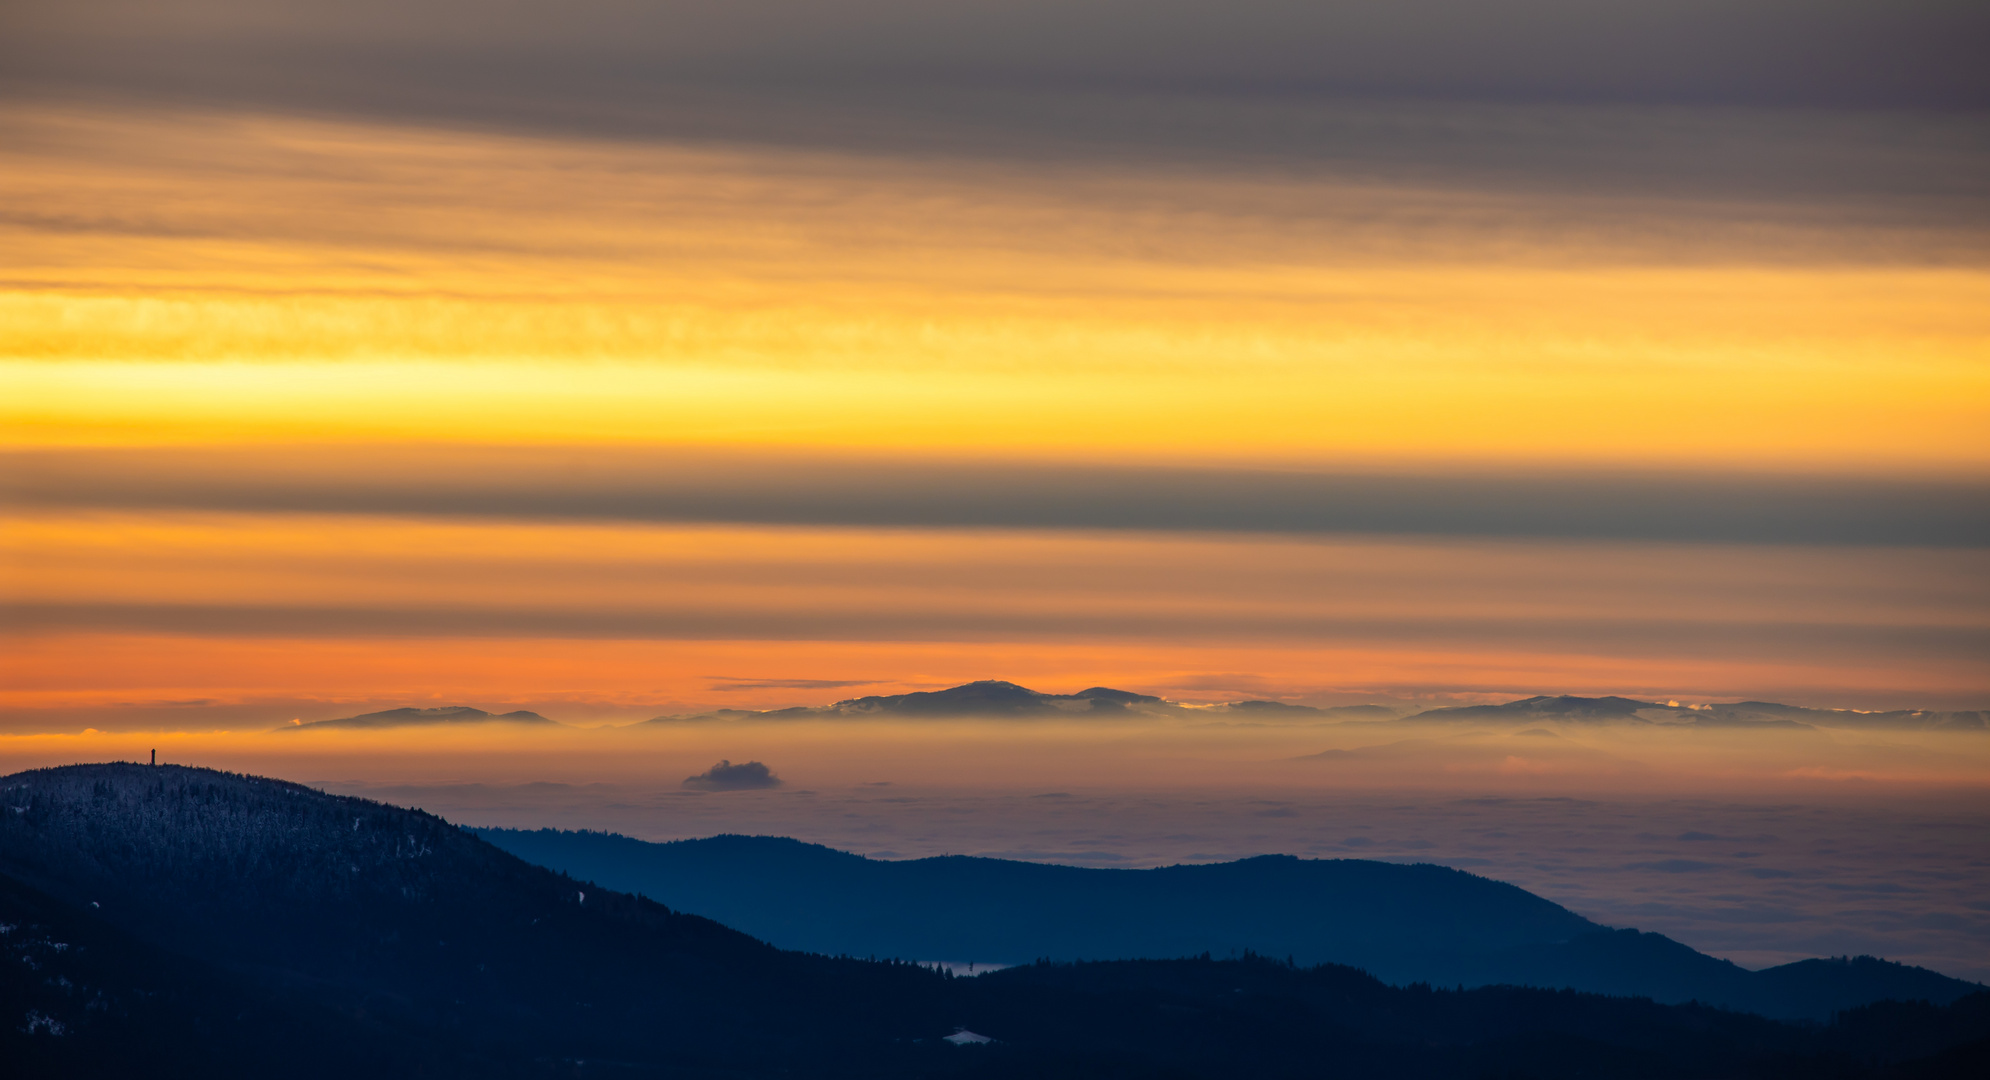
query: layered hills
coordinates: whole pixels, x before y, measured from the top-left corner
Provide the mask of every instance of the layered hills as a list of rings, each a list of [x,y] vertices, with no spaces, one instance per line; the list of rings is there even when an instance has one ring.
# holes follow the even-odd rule
[[[1537,696],[1499,704],[1438,708],[1404,714],[1403,710],[1376,704],[1318,707],[1268,700],[1251,700],[1191,705],[1108,687],[1093,687],[1070,694],[1044,693],[1007,681],[983,680],[941,690],[853,698],[826,705],[763,710],[724,709],[706,713],[658,716],[647,724],[854,719],[1104,719],[1144,717],[1256,723],[1301,722],[1470,722],[1489,725],[1604,722],[1719,727],[1834,727],[1969,730],[1990,730],[1990,712],[1902,710],[1884,712],[1820,709],[1752,701],[1694,706],[1617,697]]]
[[[182,767],[105,764],[34,770],[0,779],[0,1056],[15,1075],[634,1077],[1283,1077],[1318,1076],[1411,1078],[1474,1075],[1687,1077],[1797,1075],[1932,1077],[1981,1066],[1990,1035],[1990,997],[1863,1007],[1818,1028],[1699,1006],[1511,987],[1458,990],[1389,986],[1354,968],[1243,957],[1029,965],[975,978],[951,978],[915,965],[786,952],[694,914],[528,863],[435,816],[271,780]],[[945,1041],[964,1027],[994,1041],[969,1047]],[[1519,899],[1518,918],[1560,919]]]
[[[1084,868],[961,856],[885,862],[784,838],[733,836],[655,844],[601,832],[488,830],[479,835],[532,862],[624,889],[643,891],[785,947],[821,952],[886,955],[1014,965],[1043,957],[1066,961],[1255,953],[1360,967],[1390,982],[1464,985],[1519,984],[1712,1003],[1772,1016],[1823,1019],[1839,1010],[1891,997],[1950,1001],[1982,988],[1934,972],[1873,959],[1801,962],[1757,973],[1658,935],[1603,927],[1514,886],[1441,866],[1267,856],[1226,863],[1137,870]]]

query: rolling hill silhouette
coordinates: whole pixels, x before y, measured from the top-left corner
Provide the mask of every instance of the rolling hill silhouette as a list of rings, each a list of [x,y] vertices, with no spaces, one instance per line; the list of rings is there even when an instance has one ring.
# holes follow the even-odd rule
[[[522,710],[501,714],[494,714],[468,706],[446,706],[427,708],[406,707],[381,711],[344,718],[287,725],[274,730],[342,728],[380,729],[412,726],[499,723],[558,726],[556,722],[534,712]]]
[[[1713,1003],[1774,1016],[1824,1019],[1837,1010],[1891,997],[1923,998],[1945,1003],[1982,988],[1933,972],[1865,957],[1855,962],[1807,961],[1754,973],[1656,934],[1611,930],[1514,886],[1449,868],[1358,860],[1262,856],[1230,863],[1137,870],[1097,869],[961,856],[885,862],[784,838],[732,836],[654,844],[605,833],[487,829],[479,835],[528,860],[620,888],[644,891],[782,946],[819,952],[887,955],[914,959],[1015,964],[1038,958],[1088,960],[1258,954],[1359,967],[1391,982],[1479,985],[1507,983]]]
[[[434,816],[271,780],[176,766],[108,764],[33,770],[0,779],[0,1057],[15,1075],[518,1077],[622,1076],[746,1080],[778,1077],[1316,1077],[1329,1061],[1336,1076],[1363,1078],[1814,1075],[1922,1077],[1979,1064],[1990,1027],[1990,997],[1861,1009],[1822,1029],[1696,1006],[1507,987],[1462,991],[1390,987],[1351,967],[1300,967],[1258,957],[1031,965],[976,978],[952,978],[915,966],[781,951],[711,921],[530,864]],[[944,1038],[964,1027],[995,1040],[962,1048]]]
[[[826,706],[788,708],[762,711],[724,710],[692,716],[661,716],[645,723],[660,724],[718,720],[780,720],[846,718],[1052,718],[1062,716],[1127,716],[1130,706],[1142,711],[1172,714],[1183,710],[1159,697],[1095,686],[1072,694],[1047,694],[1002,680],[982,680],[937,691],[923,691],[897,695],[874,695],[840,701]]]

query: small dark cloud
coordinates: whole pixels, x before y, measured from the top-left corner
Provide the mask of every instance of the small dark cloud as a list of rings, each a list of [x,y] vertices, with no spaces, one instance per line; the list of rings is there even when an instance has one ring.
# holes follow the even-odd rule
[[[1344,847],[1363,848],[1373,846],[1375,841],[1367,837],[1349,837],[1342,842]]]
[[[1751,867],[1742,872],[1759,879],[1783,879],[1796,878],[1796,874],[1786,870],[1764,867]]]
[[[765,789],[781,786],[782,781],[764,764],[755,760],[735,765],[728,760],[721,760],[705,772],[685,779],[682,785],[688,788],[717,791]]]

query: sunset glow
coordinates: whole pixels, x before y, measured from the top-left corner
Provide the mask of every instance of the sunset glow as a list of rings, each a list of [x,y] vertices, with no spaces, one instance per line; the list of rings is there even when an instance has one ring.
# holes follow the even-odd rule
[[[1990,69],[1990,7],[1942,0],[1328,0],[340,0],[25,0],[0,6],[0,1008],[0,1058],[26,1075],[292,1076],[1131,1077],[1388,1080],[1448,1075],[1947,1077],[1990,1052]]]
[[[436,462],[461,484],[504,483],[475,454],[595,446],[789,454],[864,452],[870,461],[1086,462],[1316,470],[1657,469],[1980,480],[1990,453],[1990,278],[1957,232],[1930,262],[1911,229],[1774,211],[1742,231],[1717,224],[1732,206],[1604,193],[1574,198],[1434,178],[1410,187],[1311,175],[1062,164],[1048,173],[779,148],[546,138],[258,114],[12,106],[4,197],[34,216],[12,219],[0,332],[0,428],[11,451],[206,446],[210,469],[298,468],[344,492],[395,484]],[[789,704],[793,691],[717,696],[711,674],[839,681],[852,662],[896,688],[969,680],[1005,652],[1007,675],[1194,693],[1459,695],[1540,687],[1692,696],[1795,694],[1843,704],[1965,704],[1990,685],[1979,647],[1990,616],[1976,552],[1451,541],[772,528],[184,512],[165,506],[17,516],[5,542],[29,638],[10,655],[9,707],[111,724],[133,696],[243,706],[264,701],[564,700],[626,717],[661,704]],[[218,613],[175,629],[142,610]]]

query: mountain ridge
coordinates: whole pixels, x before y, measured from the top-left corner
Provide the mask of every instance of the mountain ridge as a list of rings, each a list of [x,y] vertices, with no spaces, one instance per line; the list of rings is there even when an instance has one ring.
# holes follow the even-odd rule
[[[1665,1002],[1703,1001],[1770,1015],[1818,1019],[1906,988],[1940,1004],[1981,988],[1937,973],[1874,959],[1856,972],[1829,970],[1827,984],[1792,977],[1791,965],[1755,973],[1658,935],[1604,927],[1513,885],[1442,866],[1270,855],[1229,862],[1136,870],[1078,867],[964,856],[881,861],[787,838],[731,835],[656,844],[607,833],[481,829],[478,834],[524,858],[625,889],[640,889],[785,947],[967,962],[1018,963],[1041,957],[1068,962],[1250,952],[1358,967],[1394,984],[1487,985],[1507,983],[1651,997]]]

